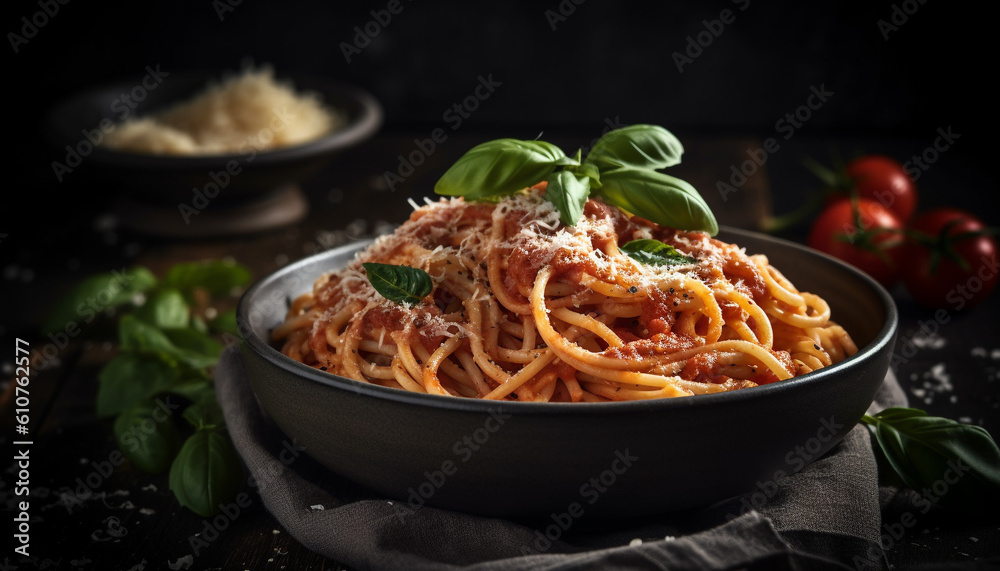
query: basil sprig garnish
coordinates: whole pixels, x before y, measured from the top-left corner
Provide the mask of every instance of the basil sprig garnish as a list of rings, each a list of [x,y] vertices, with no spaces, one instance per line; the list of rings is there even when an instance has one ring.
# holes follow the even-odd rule
[[[606,169],[622,166],[659,170],[679,164],[684,150],[679,140],[671,133],[662,127],[640,124],[626,127],[608,132],[595,143],[588,156],[588,160]]]
[[[870,427],[885,459],[905,485],[939,505],[966,511],[981,511],[984,507],[1000,505],[1000,450],[988,432],[980,426],[960,423],[946,418],[929,416],[923,410],[907,408],[888,408],[875,415],[865,415],[860,421]]]
[[[568,170],[563,170],[552,173],[549,177],[545,193],[545,198],[554,205],[560,213],[560,218],[563,223],[570,226],[574,225],[582,217],[585,205],[590,193],[590,187],[591,179]]]
[[[716,219],[701,195],[689,183],[657,171],[679,164],[684,147],[673,134],[660,126],[640,124],[610,131],[601,137],[583,160],[581,149],[571,158],[553,144],[536,140],[499,139],[477,145],[460,158],[442,177],[435,186],[435,193],[451,196],[461,196],[469,200],[496,201],[543,181],[547,182],[545,198],[555,206],[564,225],[573,226],[580,220],[586,200],[593,195],[628,212],[664,226],[683,230],[704,231],[714,236],[718,231]]]
[[[634,259],[643,263],[656,266],[671,265],[681,265],[697,263],[698,259],[682,254],[672,246],[655,239],[640,239],[628,242],[622,246],[621,250]]]
[[[391,301],[412,306],[417,304],[433,290],[433,283],[428,273],[422,269],[412,267],[368,262],[362,264],[366,271],[370,283],[379,294]]]

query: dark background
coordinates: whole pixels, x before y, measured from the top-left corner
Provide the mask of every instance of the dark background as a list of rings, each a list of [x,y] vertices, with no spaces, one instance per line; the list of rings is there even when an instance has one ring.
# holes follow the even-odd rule
[[[20,188],[53,187],[44,193],[19,194],[48,212],[76,213],[102,199],[107,189],[87,188],[85,200],[55,182],[50,163],[62,155],[42,147],[38,128],[48,107],[75,91],[142,74],[147,65],[173,72],[189,69],[238,69],[244,61],[272,64],[277,70],[313,72],[360,85],[373,93],[385,107],[386,129],[441,125],[443,112],[472,93],[480,74],[491,75],[504,86],[468,120],[463,129],[492,129],[527,139],[544,130],[569,125],[597,133],[615,116],[625,123],[657,123],[675,131],[772,136],[776,120],[805,102],[813,85],[836,94],[801,130],[806,137],[827,135],[912,137],[921,143],[916,152],[930,144],[937,128],[952,125],[964,138],[955,153],[985,160],[994,115],[986,68],[995,53],[989,14],[971,10],[959,2],[761,2],[617,2],[588,0],[577,6],[570,0],[459,3],[400,0],[402,10],[348,63],[341,48],[389,2],[265,2],[210,0],[167,2],[69,2],[14,53],[10,33],[22,33],[23,20],[41,10],[37,1],[9,3],[3,23],[8,40],[5,57],[14,73],[7,93],[16,100],[6,117],[19,137],[11,158]],[[680,73],[673,59],[724,9],[734,10],[735,20]],[[904,14],[916,10],[887,40],[876,22]],[[545,12],[574,11],[552,28]]]
[[[550,125],[600,124],[605,117],[624,113],[675,128],[758,131],[768,130],[779,116],[801,104],[811,85],[826,84],[839,102],[810,123],[810,129],[830,132],[920,135],[939,126],[979,116],[989,107],[981,66],[990,55],[989,14],[970,11],[959,2],[760,2],[618,2],[587,0],[578,6],[569,0],[457,3],[398,0],[403,10],[348,63],[340,46],[389,2],[243,2],[222,11],[228,0],[78,3],[73,0],[14,53],[8,42],[6,53],[17,75],[15,95],[37,113],[72,91],[143,73],[144,66],[160,64],[164,70],[238,68],[244,59],[273,64],[278,70],[315,72],[356,83],[372,91],[384,103],[390,125],[436,122],[445,107],[467,95],[477,75],[491,73],[505,85],[500,101],[476,114],[476,125],[507,125],[533,129]],[[735,20],[681,73],[671,58],[725,8],[735,11]],[[14,3],[4,23],[5,32],[21,31],[20,17],[39,11],[37,1]],[[894,6],[917,11],[885,40],[876,21],[891,19]],[[575,10],[553,30],[545,13],[570,6]],[[19,122],[38,118],[36,113],[17,113]]]

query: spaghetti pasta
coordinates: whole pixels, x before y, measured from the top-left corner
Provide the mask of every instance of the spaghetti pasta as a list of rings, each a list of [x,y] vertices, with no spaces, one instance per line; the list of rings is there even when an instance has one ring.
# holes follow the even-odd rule
[[[800,291],[762,256],[704,234],[665,228],[592,198],[586,202],[582,219],[574,226],[563,225],[554,206],[543,198],[544,183],[492,203],[443,198],[420,207],[393,234],[380,237],[344,268],[326,274],[291,304],[286,320],[272,332],[283,353],[308,365],[341,376],[403,390],[448,396],[518,401],[599,402],[686,396],[741,389],[784,380],[837,362],[858,351],[849,334],[831,319],[829,305],[819,296]],[[411,308],[384,298],[370,284],[363,265],[366,261],[425,269],[433,281],[433,291]],[[653,266],[631,258],[620,246],[635,239],[656,239],[690,258],[680,264]]]

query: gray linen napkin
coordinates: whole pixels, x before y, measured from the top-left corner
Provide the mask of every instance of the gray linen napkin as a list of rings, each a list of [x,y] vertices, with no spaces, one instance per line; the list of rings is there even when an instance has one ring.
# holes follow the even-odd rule
[[[758,490],[707,507],[659,516],[589,524],[581,521],[552,543],[542,539],[541,526],[424,507],[414,511],[332,474],[295,446],[268,418],[253,394],[237,345],[227,348],[214,372],[217,392],[234,445],[247,465],[266,508],[304,546],[352,569],[443,569],[466,568],[486,570],[591,568],[720,569],[885,569],[887,565],[881,545],[881,508],[876,461],[867,430],[859,424],[831,451],[792,476],[758,484]],[[906,397],[890,371],[869,411],[906,404]],[[892,495],[882,490],[883,501]]]

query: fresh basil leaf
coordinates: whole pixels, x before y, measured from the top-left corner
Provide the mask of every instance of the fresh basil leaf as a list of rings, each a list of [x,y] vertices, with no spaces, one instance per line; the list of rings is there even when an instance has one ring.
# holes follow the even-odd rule
[[[691,231],[704,231],[712,235],[718,234],[718,225],[712,212],[699,193],[688,182],[655,171],[631,167],[621,167],[601,173],[602,186],[597,192],[606,202],[641,217],[661,225],[677,229]]]
[[[216,363],[221,352],[221,345],[215,344],[219,348],[216,353],[216,347],[200,346],[195,349],[177,346],[165,332],[140,320],[133,315],[124,315],[119,322],[119,340],[121,348],[148,353],[155,353],[174,361],[180,362],[194,368],[199,369],[211,366]],[[193,333],[193,330],[172,330],[173,337],[184,337],[190,335],[176,333],[180,331],[189,331]],[[184,342],[190,347],[196,345],[189,339]]]
[[[225,421],[221,408],[215,399],[214,390],[211,395],[205,394],[205,397],[211,396],[211,398],[205,398],[200,402],[194,403],[186,408],[182,416],[189,424],[197,429],[212,428],[219,426],[223,426]]]
[[[236,318],[236,311],[232,309],[219,314],[208,323],[209,330],[214,333],[229,333],[239,337],[239,330]]]
[[[574,170],[578,175],[586,177],[590,179],[590,188],[597,189],[601,187],[600,176],[600,172],[597,166],[591,163],[583,163],[579,168]]]
[[[140,308],[135,311],[136,316],[148,323],[162,329],[188,328],[190,320],[190,310],[181,293],[177,289],[167,288],[156,291]]]
[[[213,364],[221,355],[223,347],[220,343],[208,335],[200,332],[192,328],[180,329],[165,330],[164,333],[171,342],[179,349],[184,350],[203,356]]]
[[[559,147],[543,141],[525,141],[513,139],[498,139],[475,146],[449,168],[435,186],[435,193],[452,196],[462,196],[470,200],[495,200],[541,182],[560,165],[566,164],[567,158]]]
[[[205,428],[194,432],[184,443],[170,468],[169,486],[180,503],[202,517],[210,517],[218,513],[220,504],[224,505],[232,501],[244,484],[242,462],[232,445],[228,436],[218,430]]]
[[[603,170],[610,170],[622,166],[658,170],[679,164],[684,150],[679,140],[667,130],[659,126],[642,124],[638,124],[610,131],[603,135],[594,145],[588,154],[586,162],[597,165]]]
[[[178,379],[180,372],[178,368],[154,354],[145,354],[129,352],[124,352],[117,355],[103,366],[98,374],[99,384],[96,401],[96,413],[101,419],[114,416],[162,391]]]
[[[552,173],[548,178],[545,194],[545,198],[554,205],[559,212],[561,222],[567,226],[575,226],[582,216],[587,201],[590,193],[590,178],[578,175],[572,172],[563,170]]]
[[[573,157],[565,156],[562,157],[556,161],[556,166],[577,167],[581,165],[582,155],[582,149],[578,149],[576,153]]]
[[[623,245],[620,249],[634,259],[642,263],[658,266],[667,265],[680,265],[698,263],[697,259],[678,252],[673,246],[654,239],[641,239],[631,241]]]
[[[121,272],[115,271],[110,273],[93,276],[83,280],[66,295],[58,300],[49,312],[43,326],[43,333],[50,333],[64,330],[72,323],[78,326],[91,322],[106,309],[114,308],[129,302],[139,293],[147,291],[156,285],[158,279],[145,267],[133,267]]]
[[[159,474],[169,469],[180,448],[181,438],[172,418],[172,407],[168,398],[152,402],[144,402],[126,409],[116,420],[113,428],[116,439],[123,454],[138,468],[148,473]]]
[[[165,387],[162,392],[177,395],[185,398],[193,403],[197,403],[209,400],[215,400],[215,390],[210,380],[206,378],[185,378],[174,382]]]
[[[988,432],[979,426],[960,423],[946,418],[929,416],[922,410],[906,408],[889,408],[873,416],[865,415],[861,421],[871,426],[880,448],[888,462],[907,486],[943,506],[965,511],[980,511],[987,505],[1000,505],[1000,450]]]
[[[363,263],[370,283],[379,294],[391,301],[412,306],[417,304],[433,290],[433,283],[428,273],[420,269],[411,267],[376,263]]]
[[[209,327],[202,318],[197,315],[193,315],[191,318],[191,322],[190,324],[191,328],[202,333],[209,333]]]
[[[244,287],[252,281],[252,274],[247,267],[234,261],[228,260],[207,260],[203,261],[177,264],[171,267],[163,279],[163,286],[180,290],[189,299],[196,288],[204,288],[212,296],[222,296],[230,294],[233,290]]]

